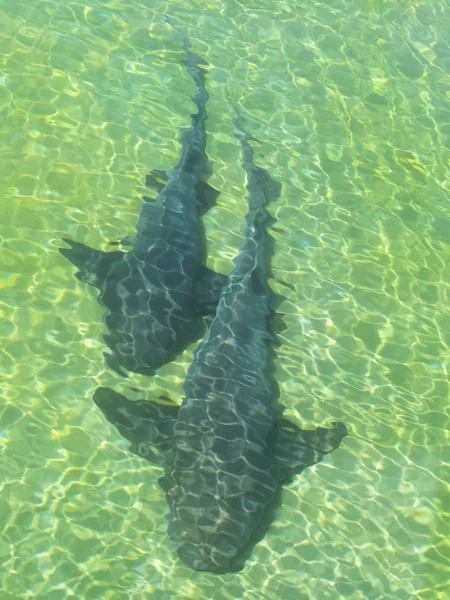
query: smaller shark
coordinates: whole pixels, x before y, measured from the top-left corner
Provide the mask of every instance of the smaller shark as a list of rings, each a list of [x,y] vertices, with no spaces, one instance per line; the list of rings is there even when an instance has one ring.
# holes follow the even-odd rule
[[[104,320],[109,333],[102,337],[112,352],[103,354],[109,366],[122,375],[126,375],[122,368],[151,376],[159,367],[171,361],[191,343],[197,340],[204,331],[203,317],[213,315],[226,277],[209,270],[205,265],[206,245],[201,216],[215,204],[218,193],[203,180],[210,174],[206,152],[205,122],[207,118],[205,107],[208,96],[205,87],[205,71],[199,65],[208,64],[191,51],[189,42],[184,35],[187,70],[196,84],[196,92],[192,98],[198,110],[191,117],[191,126],[181,135],[181,155],[177,164],[169,172],[154,171],[146,178],[147,187],[156,187],[159,192],[155,201],[145,197],[137,226],[137,234],[129,252],[102,252],[70,240],[64,240],[71,247],[59,249],[61,253],[79,268],[76,278],[99,289],[98,302],[108,310]]]
[[[271,366],[271,344],[275,341],[268,322],[271,315],[269,304],[271,293],[267,281],[270,272],[265,254],[268,246],[267,224],[271,220],[266,208],[268,202],[279,195],[280,188],[262,168],[254,165],[250,138],[241,127],[241,117],[238,112],[235,119],[236,135],[242,144],[243,164],[247,174],[248,205],[244,244],[235,260],[235,265],[222,292],[215,316],[206,337],[198,346],[184,385],[185,397],[180,407],[145,401],[132,402],[108,388],[100,387],[95,391],[94,400],[107,418],[132,445],[132,452],[163,465],[164,475],[159,481],[170,509],[168,535],[175,544],[179,557],[195,570],[219,572],[235,571],[242,567],[249,546],[254,545],[258,530],[271,515],[282,484],[338,447],[347,432],[345,424],[334,422],[331,429],[320,427],[314,430],[303,430],[281,417],[282,409],[277,403],[278,393]]]

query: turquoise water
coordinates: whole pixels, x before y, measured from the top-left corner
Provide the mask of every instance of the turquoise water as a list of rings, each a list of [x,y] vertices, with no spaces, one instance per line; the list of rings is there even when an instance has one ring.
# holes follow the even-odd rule
[[[1,322],[0,509],[0,597],[7,599],[215,599],[446,599],[449,594],[450,527],[449,523],[450,205],[450,9],[445,2],[360,0],[319,2],[61,2],[1,0],[0,5],[1,208],[0,297]],[[208,151],[214,170],[210,183],[222,192],[217,206],[205,217],[210,267],[228,273],[240,243],[245,206],[245,183],[228,97],[238,104],[255,141],[256,161],[283,185],[282,195],[271,211],[276,218],[272,289],[286,298],[280,307],[286,326],[277,349],[277,375],[286,417],[305,428],[339,419],[352,430],[339,449],[286,486],[276,520],[240,573],[220,576],[193,572],[178,561],[165,534],[165,501],[156,481],[160,470],[130,454],[126,444],[90,401],[97,385],[107,385],[133,399],[166,395],[181,403],[184,374],[192,356],[192,347],[153,379],[132,375],[127,381],[106,369],[102,356],[104,328],[95,290],[75,280],[74,269],[57,251],[64,236],[104,250],[134,231],[148,170],[170,168],[179,154],[179,130],[188,124],[194,87],[182,64],[182,40],[164,20],[166,14],[190,36],[194,52],[209,60]]]

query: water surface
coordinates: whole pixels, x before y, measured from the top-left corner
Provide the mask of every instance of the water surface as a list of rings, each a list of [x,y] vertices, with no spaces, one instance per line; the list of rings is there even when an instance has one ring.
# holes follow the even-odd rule
[[[445,599],[449,588],[448,458],[450,333],[450,9],[445,1],[330,0],[326,2],[214,1],[84,1],[2,0],[0,7],[0,108],[3,120],[0,135],[1,248],[0,261],[1,358],[0,469],[0,596],[10,599],[225,600]],[[165,534],[165,501],[156,481],[161,470],[128,453],[127,446],[90,401],[97,385],[108,385],[132,399],[168,396],[181,403],[182,384],[192,348],[152,379],[134,375],[127,380],[104,368],[102,312],[94,290],[74,279],[74,269],[57,251],[64,236],[106,251],[133,231],[140,210],[146,172],[172,167],[179,153],[179,130],[188,124],[194,87],[183,67],[182,40],[164,20],[168,14],[192,39],[193,50],[209,61],[208,150],[215,170],[210,183],[222,192],[218,206],[205,217],[210,267],[228,273],[240,244],[245,204],[245,183],[228,97],[238,104],[255,139],[256,161],[283,185],[282,197],[271,210],[276,219],[273,290],[286,298],[280,308],[287,327],[281,334],[276,371],[287,418],[310,428],[339,419],[352,430],[340,449],[287,485],[275,522],[240,574],[220,575],[193,572],[179,562]]]

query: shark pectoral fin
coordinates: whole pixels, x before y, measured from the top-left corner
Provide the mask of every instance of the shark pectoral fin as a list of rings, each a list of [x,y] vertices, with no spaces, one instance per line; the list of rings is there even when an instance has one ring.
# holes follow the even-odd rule
[[[151,173],[146,176],[146,187],[150,189],[154,190],[159,194],[164,187],[167,181],[167,174],[165,171],[157,170],[152,170]]]
[[[111,252],[107,253],[93,249],[80,243],[67,239],[62,240],[72,247],[68,248],[60,248],[58,251],[80,269],[76,274],[77,278],[86,283],[99,288],[107,276],[113,264],[123,259],[124,253],[120,252]]]
[[[337,422],[332,423],[332,429],[319,427],[314,430],[302,430],[295,425],[284,419],[280,419],[278,423],[279,429],[274,453],[274,457],[287,477],[290,477],[301,472],[305,468],[321,461],[324,455],[329,453],[338,448],[341,442],[348,432],[346,427],[343,423]]]
[[[205,212],[216,205],[217,198],[221,193],[207,183],[203,181],[199,180],[196,187],[197,187],[198,200],[202,208],[201,213]]]
[[[202,314],[207,315],[215,314],[216,307],[219,300],[221,291],[227,280],[227,276],[214,272],[206,267],[202,267],[199,277],[195,284],[195,295],[197,300],[200,305]]]
[[[178,413],[179,407],[174,405],[164,405],[149,401],[129,401],[122,395],[106,387],[99,387],[94,394],[93,400],[103,413],[109,422],[116,427],[121,435],[131,442],[131,451],[153,462],[160,462],[162,458],[153,450],[156,449],[158,453],[164,451],[169,447]]]

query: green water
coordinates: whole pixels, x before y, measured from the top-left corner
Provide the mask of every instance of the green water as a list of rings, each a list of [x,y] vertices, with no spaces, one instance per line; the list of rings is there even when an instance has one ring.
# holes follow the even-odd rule
[[[1,346],[0,481],[0,595],[1,599],[224,600],[400,599],[445,600],[450,596],[449,452],[450,280],[450,10],[445,0],[251,1],[90,1],[0,0],[0,32]],[[185,370],[192,357],[192,348],[153,379],[132,375],[127,381],[106,369],[102,356],[103,311],[96,301],[96,291],[74,279],[74,267],[57,252],[64,236],[104,250],[133,231],[139,213],[146,172],[169,168],[177,160],[179,130],[188,124],[193,85],[182,64],[182,40],[164,20],[165,13],[188,33],[194,50],[209,61],[208,150],[215,171],[210,183],[222,192],[218,206],[205,217],[210,267],[228,273],[242,238],[240,232],[246,207],[239,145],[234,137],[228,96],[238,104],[254,137],[257,162],[284,186],[281,197],[271,211],[276,218],[272,289],[286,297],[280,308],[286,324],[277,349],[277,376],[287,417],[305,428],[343,420],[352,432],[337,451],[286,486],[276,520],[240,573],[220,576],[194,572],[177,561],[165,534],[165,501],[156,481],[161,470],[128,453],[127,444],[94,407],[91,397],[97,385],[108,385],[134,399],[167,395],[180,403]]]

